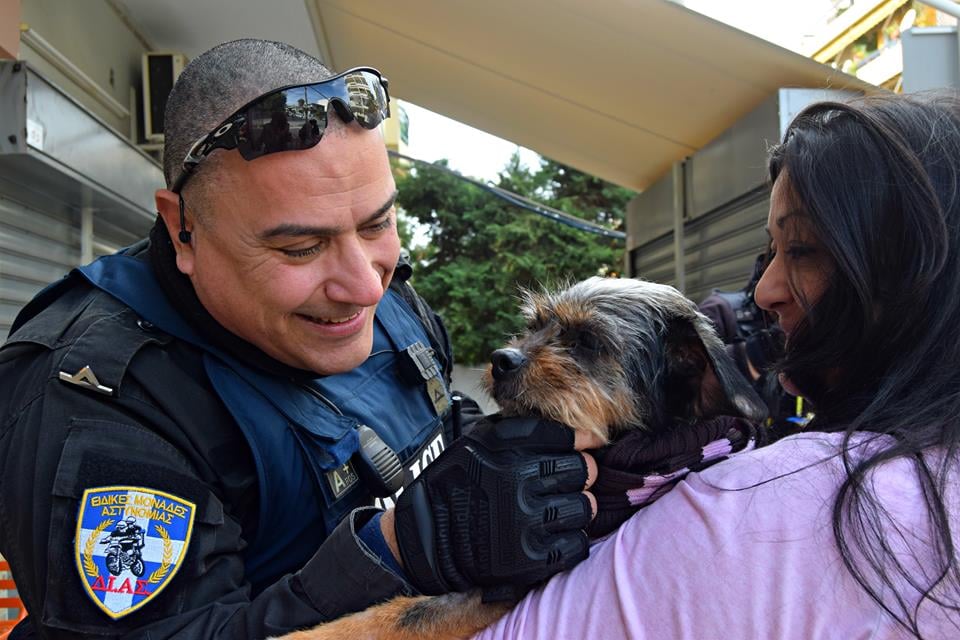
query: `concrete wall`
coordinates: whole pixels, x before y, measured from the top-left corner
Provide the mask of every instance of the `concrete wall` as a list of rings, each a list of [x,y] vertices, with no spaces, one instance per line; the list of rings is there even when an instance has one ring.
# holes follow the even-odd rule
[[[125,109],[129,111],[131,106],[131,88],[140,86],[141,77],[141,55],[148,49],[147,45],[106,0],[65,1],[61,0],[22,0],[22,14],[20,20],[28,26],[31,32],[45,41]],[[88,88],[83,87],[51,61],[51,55],[40,46],[30,44],[30,36],[25,33],[21,39],[20,57],[30,63],[35,69],[122,135],[130,137],[130,117],[136,118],[135,111],[123,115],[108,107]]]
[[[489,414],[498,411],[498,406],[481,387],[480,382],[483,373],[487,365],[459,365],[455,364],[452,373],[453,390],[461,391],[476,400],[485,414]]]

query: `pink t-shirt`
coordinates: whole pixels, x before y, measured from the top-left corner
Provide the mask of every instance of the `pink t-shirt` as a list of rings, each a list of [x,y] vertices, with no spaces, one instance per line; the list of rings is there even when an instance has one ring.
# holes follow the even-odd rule
[[[511,613],[476,637],[484,639],[614,639],[618,638],[697,639],[879,639],[908,637],[906,633],[859,587],[842,563],[832,532],[832,504],[845,473],[838,455],[842,435],[811,433],[787,438],[765,448],[743,454],[687,478],[657,502],[638,513],[613,534],[592,547],[590,558],[527,596]],[[900,460],[883,465],[872,478],[874,492],[903,526],[913,551],[928,549],[929,531],[923,499],[911,462]],[[925,602],[918,616],[926,638],[960,638],[960,619],[949,620],[943,610]],[[889,441],[866,434],[857,434],[854,453]],[[951,524],[957,545],[960,520],[955,512]],[[919,594],[908,589],[904,592],[915,602]],[[949,498],[958,506],[956,491]]]

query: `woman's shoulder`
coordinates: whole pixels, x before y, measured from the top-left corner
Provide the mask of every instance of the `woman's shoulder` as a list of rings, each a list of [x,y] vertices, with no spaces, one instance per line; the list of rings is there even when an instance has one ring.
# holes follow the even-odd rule
[[[483,637],[493,638],[675,637],[679,638],[748,637],[806,638],[819,637],[856,637],[895,638],[903,635],[859,586],[843,565],[833,535],[832,509],[838,489],[846,476],[842,452],[847,449],[851,461],[894,443],[891,439],[866,433],[845,438],[841,433],[802,433],[756,450],[740,453],[678,483],[671,491],[633,516],[619,530],[592,546],[589,559],[530,595]],[[909,495],[917,485],[908,460],[882,464],[881,493],[885,495]],[[923,514],[899,499],[911,523],[922,522]],[[922,526],[909,528],[922,533]]]
[[[838,495],[860,463],[895,445],[896,441],[890,436],[867,432],[855,432],[848,437],[841,433],[807,432],[785,438],[770,445],[736,455],[701,472],[688,475],[676,497],[694,501],[721,520],[731,513],[746,513],[753,519],[775,529],[799,531],[822,527],[823,523],[832,523],[832,510]],[[924,484],[916,457],[900,456],[872,465],[859,480],[867,489],[873,501],[902,525],[924,528],[927,519]],[[925,453],[925,463],[935,472],[943,458],[936,449]],[[959,477],[955,468],[949,476]]]
[[[769,445],[740,453],[697,474],[691,474],[689,480],[734,487],[746,487],[754,484],[775,482],[797,476],[808,482],[834,484],[845,476],[848,464],[854,466],[876,453],[893,445],[894,441],[890,436],[866,432],[855,432],[848,437],[844,433],[828,432],[804,432],[784,438]],[[895,460],[882,466],[884,473],[904,473],[909,466]]]

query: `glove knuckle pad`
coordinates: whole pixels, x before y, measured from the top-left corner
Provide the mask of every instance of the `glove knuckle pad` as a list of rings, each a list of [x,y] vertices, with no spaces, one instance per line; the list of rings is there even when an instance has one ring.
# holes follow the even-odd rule
[[[592,509],[588,498],[583,493],[576,495],[557,496],[547,499],[543,511],[543,525],[545,530],[555,532],[580,530],[584,529],[589,525],[592,513]]]
[[[557,492],[561,493],[581,491],[586,484],[588,476],[587,464],[583,456],[578,454],[564,456],[548,457],[543,457],[538,461],[537,478],[540,490],[544,492]]]

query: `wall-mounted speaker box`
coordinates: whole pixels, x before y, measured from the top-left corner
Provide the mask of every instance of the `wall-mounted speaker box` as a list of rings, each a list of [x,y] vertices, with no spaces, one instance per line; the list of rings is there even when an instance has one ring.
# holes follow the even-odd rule
[[[178,53],[148,52],[142,58],[143,90],[144,138],[151,142],[162,142],[164,138],[164,110],[168,96],[177,78],[182,71],[187,62],[186,56]]]

